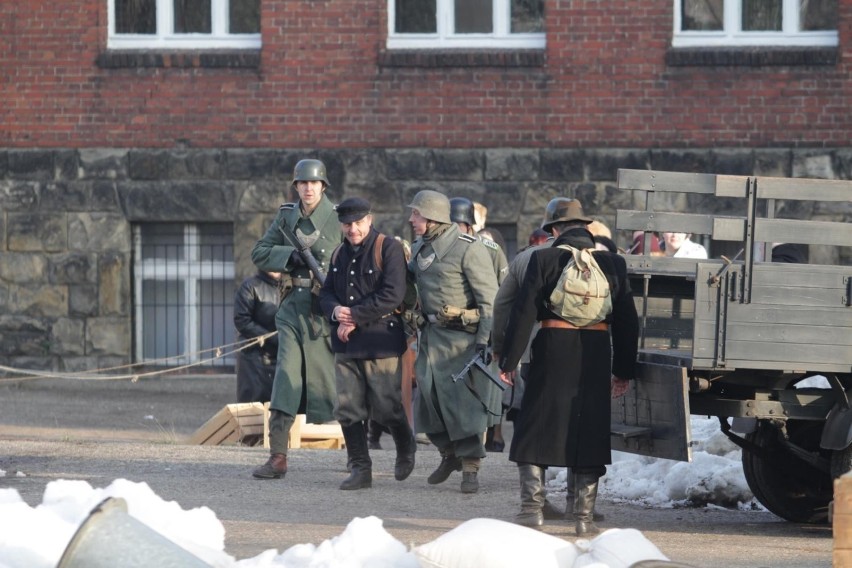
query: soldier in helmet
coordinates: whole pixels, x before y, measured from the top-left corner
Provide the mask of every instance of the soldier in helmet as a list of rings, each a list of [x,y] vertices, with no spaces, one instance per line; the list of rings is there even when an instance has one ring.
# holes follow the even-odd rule
[[[466,234],[476,236],[487,248],[493,263],[499,286],[505,278],[508,268],[508,262],[505,254],[501,246],[491,239],[476,233],[474,229],[475,224],[474,219],[474,204],[470,199],[462,197],[455,197],[450,199],[450,215],[451,221],[459,225],[460,230]]]
[[[325,194],[329,185],[325,166],[320,160],[304,159],[295,164],[292,186],[300,196],[297,202],[282,205],[275,219],[252,251],[252,259],[259,269],[284,273],[283,279],[286,296],[280,304],[275,318],[279,339],[277,362],[271,397],[269,425],[270,459],[252,472],[257,479],[282,479],[287,471],[287,456],[289,433],[297,414],[305,412],[308,423],[321,423],[333,420],[333,407],[336,400],[334,358],[329,346],[329,324],[320,309],[317,297],[323,275],[314,274],[299,249],[306,246],[317,262],[318,270],[325,272],[332,252],[341,243],[341,234],[334,206]],[[292,242],[292,236],[301,242]]]
[[[475,237],[462,233],[450,217],[450,203],[446,196],[435,191],[424,190],[416,194],[409,206],[412,210],[409,220],[418,239],[413,243],[409,269],[415,277],[420,305],[426,322],[421,332],[415,370],[420,392],[415,413],[417,431],[425,433],[440,452],[442,459],[438,467],[428,478],[428,484],[441,484],[455,471],[462,471],[461,492],[474,494],[479,489],[478,472],[481,460],[485,455],[482,438],[490,417],[499,416],[500,408],[493,408],[491,402],[499,399],[498,388],[482,375],[472,374],[454,383],[452,378],[479,352],[485,354],[491,329],[492,304],[497,288],[495,273],[485,246]]]

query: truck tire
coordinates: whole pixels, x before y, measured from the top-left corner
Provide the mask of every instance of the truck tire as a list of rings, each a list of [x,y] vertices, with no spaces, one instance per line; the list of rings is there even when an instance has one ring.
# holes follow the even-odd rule
[[[828,505],[833,496],[832,480],[830,475],[817,469],[794,455],[783,446],[780,429],[765,421],[760,421],[755,432],[746,435],[746,439],[760,449],[757,453],[743,449],[742,456],[744,474],[749,487],[755,496],[769,511],[789,521],[803,523],[825,523],[828,519]],[[823,422],[788,420],[787,426],[790,442],[809,452],[823,452],[829,458],[828,451],[820,450],[819,443]]]

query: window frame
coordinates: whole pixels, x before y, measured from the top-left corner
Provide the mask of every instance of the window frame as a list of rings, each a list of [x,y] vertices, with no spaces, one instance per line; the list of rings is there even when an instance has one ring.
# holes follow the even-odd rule
[[[436,32],[427,34],[419,33],[396,33],[394,29],[395,21],[395,0],[388,0],[388,26],[387,49],[475,49],[479,48],[492,49],[544,49],[546,45],[546,32],[534,33],[511,33],[511,0],[493,0],[493,32],[486,34],[454,34],[454,0],[436,0]]]
[[[108,0],[108,29],[107,48],[111,50],[136,49],[259,49],[261,45],[261,34],[228,34],[230,0],[211,0],[211,34],[194,33],[180,34],[163,30],[174,30],[174,19],[173,0],[156,0],[156,34],[117,34],[115,30],[115,0]]]
[[[741,31],[742,0],[724,0],[724,14],[723,29],[718,31],[682,31],[682,0],[673,0],[674,10],[672,47],[738,47],[759,46],[768,47],[772,46],[795,47],[835,47],[839,45],[838,30],[814,31],[799,31],[799,10],[800,0],[782,0],[782,31]]]
[[[132,226],[134,254],[133,270],[134,292],[134,361],[143,363],[156,362],[161,358],[146,357],[144,341],[146,320],[144,316],[143,289],[144,281],[165,282],[179,281],[183,283],[182,303],[174,304],[173,309],[183,309],[184,328],[180,330],[185,353],[169,356],[170,365],[177,361],[181,364],[203,363],[210,366],[226,366],[235,364],[234,354],[214,359],[211,353],[197,354],[201,349],[203,332],[200,328],[200,313],[206,307],[199,300],[202,294],[200,281],[220,281],[226,284],[226,290],[232,290],[235,276],[235,264],[232,245],[231,260],[202,259],[198,223],[180,223],[183,227],[183,243],[175,246],[182,249],[183,255],[178,263],[174,259],[157,257],[143,258],[142,228],[146,223],[137,223]],[[228,342],[234,343],[236,335],[231,311],[229,320],[224,322],[223,331]],[[233,298],[232,294],[229,298],[231,309]]]

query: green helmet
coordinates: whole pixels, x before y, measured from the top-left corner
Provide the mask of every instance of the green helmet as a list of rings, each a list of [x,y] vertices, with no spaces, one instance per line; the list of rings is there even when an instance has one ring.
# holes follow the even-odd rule
[[[408,207],[418,210],[420,214],[425,218],[440,223],[449,224],[452,222],[450,216],[450,203],[448,198],[442,193],[432,190],[420,190],[414,197]]]
[[[322,161],[314,159],[304,159],[295,164],[292,184],[294,187],[297,181],[322,181],[327,188],[330,185],[327,178],[326,167]]]

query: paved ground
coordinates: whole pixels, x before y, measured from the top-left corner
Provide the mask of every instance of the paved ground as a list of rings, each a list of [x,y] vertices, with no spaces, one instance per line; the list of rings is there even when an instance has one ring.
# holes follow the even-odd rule
[[[345,453],[337,450],[292,450],[289,473],[284,481],[257,481],[250,477],[250,469],[266,460],[263,448],[187,445],[184,440],[233,398],[233,376],[149,379],[137,383],[42,380],[0,384],[0,470],[25,472],[26,477],[0,477],[0,487],[14,487],[31,506],[40,502],[46,484],[55,479],[82,479],[99,488],[118,478],[147,482],[163,499],[176,500],[184,509],[208,505],[226,527],[226,550],[237,558],[250,558],[269,548],[283,550],[297,543],[316,543],[339,534],[353,517],[375,515],[383,519],[386,529],[404,544],[423,544],[472,517],[488,517],[510,520],[518,506],[516,469],[505,454],[489,454],[481,474],[482,489],[478,495],[460,495],[458,474],[441,486],[429,486],[425,479],[439,460],[432,446],[421,446],[415,471],[406,482],[393,480],[393,450],[374,451],[374,482],[372,490],[343,492],[336,489],[345,475]],[[785,523],[770,513],[699,509],[655,510],[603,501],[599,507],[609,521],[603,525],[638,528],[671,559],[701,567],[787,567],[818,568],[831,566],[832,537],[830,528]],[[574,527],[555,521],[545,531],[571,541]],[[384,442],[390,448],[393,442],[385,435]]]

